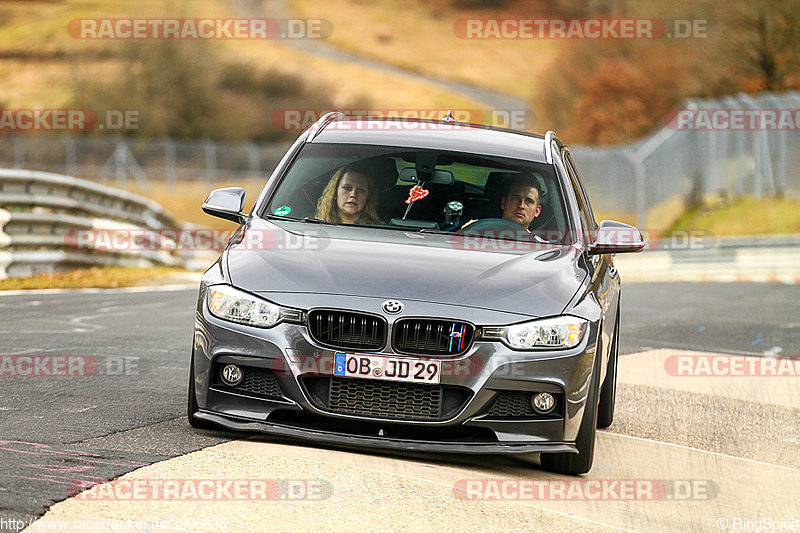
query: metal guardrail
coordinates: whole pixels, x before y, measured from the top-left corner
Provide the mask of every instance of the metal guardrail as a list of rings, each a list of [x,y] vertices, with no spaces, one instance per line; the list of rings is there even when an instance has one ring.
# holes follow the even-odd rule
[[[716,238],[697,242],[698,246],[693,246],[685,240],[659,242],[639,254],[621,254],[616,256],[615,262],[625,281],[669,282],[682,281],[726,281],[730,282],[757,281],[800,283],[800,234],[782,235],[760,235]]]
[[[0,278],[27,276],[42,272],[53,272],[77,267],[96,266],[146,266],[161,265],[184,266],[190,258],[178,251],[161,249],[105,249],[89,246],[76,247],[71,235],[78,231],[106,230],[113,228],[148,232],[184,227],[155,202],[131,193],[69,176],[43,172],[12,169],[0,169]]]
[[[142,185],[151,181],[164,181],[170,185],[183,180],[204,180],[210,184],[217,181],[238,182],[245,180],[260,180],[269,175],[289,148],[292,142],[264,143],[257,144],[252,142],[227,143],[202,140],[161,138],[157,139],[102,135],[84,135],[80,134],[30,131],[7,133],[0,130],[0,168],[28,169],[65,174],[101,182],[112,182],[117,186],[124,186],[130,179]]]

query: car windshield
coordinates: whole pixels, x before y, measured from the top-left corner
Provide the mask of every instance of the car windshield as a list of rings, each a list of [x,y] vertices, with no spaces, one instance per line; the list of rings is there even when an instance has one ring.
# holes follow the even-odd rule
[[[521,160],[457,152],[384,146],[324,143],[308,143],[302,150],[259,215],[273,219],[302,220],[408,231],[459,232],[479,231],[503,238],[520,240],[533,238],[564,244],[570,226],[561,186],[550,165]]]

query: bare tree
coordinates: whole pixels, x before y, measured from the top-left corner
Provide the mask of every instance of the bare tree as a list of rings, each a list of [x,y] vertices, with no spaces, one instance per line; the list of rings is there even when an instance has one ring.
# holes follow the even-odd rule
[[[722,53],[740,74],[751,81],[750,87],[754,90],[782,90],[792,86],[792,77],[800,74],[800,0],[779,0],[770,2],[763,0],[733,0],[725,3],[725,9],[719,12],[721,17],[719,36]]]

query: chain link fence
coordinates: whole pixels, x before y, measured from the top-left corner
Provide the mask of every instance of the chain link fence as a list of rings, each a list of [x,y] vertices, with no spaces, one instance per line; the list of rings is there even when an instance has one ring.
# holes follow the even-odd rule
[[[103,137],[48,133],[25,133],[0,136],[0,167],[56,172],[96,181],[110,181],[122,187],[131,179],[143,183],[149,180],[164,180],[171,183],[181,180],[205,179],[210,182],[249,179],[264,179],[273,171],[290,144],[221,143],[209,141],[181,141],[169,139],[141,139],[120,137]]]
[[[665,126],[643,140],[621,146],[600,148],[575,146],[571,150],[596,211],[634,213],[638,226],[652,227],[651,217],[660,206],[689,205],[711,196],[799,196],[800,190],[800,94],[795,91],[780,94],[766,93],[755,96],[741,94],[718,99],[691,99],[665,119]]]
[[[572,147],[572,153],[597,211],[629,216],[642,227],[658,225],[651,217],[666,205],[677,214],[683,206],[709,196],[798,196],[800,189],[800,138],[800,93],[788,92],[779,94],[765,93],[755,96],[741,94],[713,100],[690,99],[671,117],[664,117],[667,125],[646,138],[630,144],[611,147]],[[276,166],[289,144],[217,143],[209,141],[145,140],[133,138],[24,133],[0,135],[0,167],[50,171],[98,181],[111,181],[122,187],[129,180],[164,180],[168,183],[184,180],[231,181],[266,178]],[[785,110],[790,122],[763,123],[765,110]],[[728,110],[715,115],[713,110]]]

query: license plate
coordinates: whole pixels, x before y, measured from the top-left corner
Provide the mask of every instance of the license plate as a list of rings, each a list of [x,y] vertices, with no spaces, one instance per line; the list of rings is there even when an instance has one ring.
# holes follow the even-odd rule
[[[343,352],[335,352],[334,376],[357,377],[381,380],[439,384],[440,378],[441,362],[437,360],[429,360],[406,358],[369,356],[365,355],[347,354]]]

